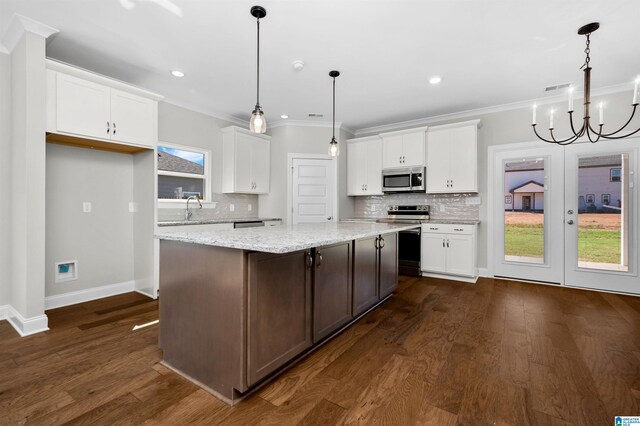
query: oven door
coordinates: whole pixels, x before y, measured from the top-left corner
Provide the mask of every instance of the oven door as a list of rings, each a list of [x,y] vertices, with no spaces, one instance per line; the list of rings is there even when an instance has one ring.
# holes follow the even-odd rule
[[[417,276],[421,276],[420,262],[421,258],[421,230],[418,228],[399,232],[398,271],[399,275]]]

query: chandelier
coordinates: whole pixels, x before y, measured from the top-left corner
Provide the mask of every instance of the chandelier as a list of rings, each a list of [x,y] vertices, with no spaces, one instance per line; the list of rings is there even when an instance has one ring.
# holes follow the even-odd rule
[[[590,88],[590,78],[591,74],[590,59],[590,35],[600,27],[599,23],[591,23],[580,27],[577,34],[586,36],[586,47],[584,51],[586,55],[585,62],[581,68],[584,68],[584,111],[581,128],[577,129],[573,119],[574,108],[573,107],[573,88],[569,88],[568,111],[570,124],[573,135],[565,139],[557,139],[554,134],[554,126],[553,122],[554,114],[554,109],[550,111],[549,129],[550,139],[545,138],[541,136],[536,129],[536,107],[534,104],[533,113],[532,125],[535,135],[544,142],[567,145],[572,143],[585,135],[591,143],[598,142],[601,138],[606,139],[621,139],[632,136],[640,131],[640,128],[624,135],[617,135],[623,131],[632,120],[638,106],[638,89],[640,82],[640,78],[636,79],[634,88],[631,115],[625,124],[620,128],[614,132],[606,133],[603,130],[604,123],[603,116],[603,103],[599,103],[599,117],[597,130],[592,126],[590,113],[591,109]]]

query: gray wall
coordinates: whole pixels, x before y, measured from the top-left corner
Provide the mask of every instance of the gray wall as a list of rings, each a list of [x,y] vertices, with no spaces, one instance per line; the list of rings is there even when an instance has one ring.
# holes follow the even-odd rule
[[[107,285],[128,282],[134,279],[133,260],[133,214],[128,212],[128,203],[133,200],[133,155],[51,144],[47,144],[46,177],[46,296],[50,296]],[[78,260],[78,280],[55,283],[55,262]],[[83,213],[82,202],[92,202],[92,213]]]
[[[0,199],[4,201],[0,205],[0,271],[6,271],[0,275],[0,306],[9,304],[10,298],[10,286],[8,269],[10,264],[10,203],[6,201],[11,199],[10,193],[11,183],[11,115],[11,59],[9,55],[0,53],[0,151],[3,155],[0,155]]]
[[[195,209],[193,218],[222,218],[257,217],[259,213],[257,195],[234,194],[221,194],[222,184],[222,133],[219,129],[233,125],[232,123],[204,114],[186,109],[166,102],[160,102],[158,109],[158,134],[159,144],[168,143],[189,146],[211,150],[212,200],[216,202],[215,206],[205,204],[203,209]],[[184,214],[184,205],[176,205],[176,208],[158,208],[158,220],[169,220],[182,218]],[[229,206],[234,203],[235,210],[231,213]],[[248,204],[252,205],[252,211],[248,211]]]
[[[487,204],[488,192],[488,146],[524,142],[539,142],[543,147],[545,143],[537,139],[532,130],[531,124],[532,114],[532,108],[528,107],[492,113],[475,115],[457,119],[430,122],[429,125],[436,125],[475,119],[481,119],[480,128],[478,132],[479,194],[481,198],[480,215],[481,224],[479,228],[478,241],[478,267],[487,269],[488,261],[486,253],[490,239],[487,234],[488,208]],[[628,92],[619,93],[592,98],[592,105],[597,106],[601,100],[605,102],[605,108],[604,118],[606,131],[614,130],[626,122],[631,112],[632,88],[630,85]],[[550,108],[554,108],[556,112],[554,118],[554,134],[559,137],[569,134],[567,103],[563,101],[555,104],[540,106],[537,113],[538,131],[548,135],[543,129],[548,128],[548,112]],[[575,99],[574,103],[576,111],[575,115],[578,119],[574,120],[579,127],[582,115],[581,106],[582,99]],[[628,127],[636,130],[640,125],[640,115]],[[596,108],[591,114],[597,123],[598,114]],[[365,133],[357,136],[366,136]]]
[[[271,171],[270,194],[259,196],[260,212],[261,216],[270,217],[279,217],[286,220],[287,214],[287,181],[288,153],[315,154],[327,154],[328,144],[331,139],[332,129],[327,127],[293,126],[286,125],[271,129]],[[354,136],[344,131],[338,132],[338,138],[341,143],[341,154],[338,158],[338,192],[339,218],[349,218],[353,216],[354,204],[352,197],[347,197],[346,178],[346,145],[345,141]]]

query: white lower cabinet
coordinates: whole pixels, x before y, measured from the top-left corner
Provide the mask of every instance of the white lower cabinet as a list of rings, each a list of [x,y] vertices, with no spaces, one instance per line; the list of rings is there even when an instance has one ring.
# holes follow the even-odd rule
[[[421,266],[424,275],[446,275],[470,277],[477,277],[476,257],[476,225],[459,225],[430,223],[422,225]]]

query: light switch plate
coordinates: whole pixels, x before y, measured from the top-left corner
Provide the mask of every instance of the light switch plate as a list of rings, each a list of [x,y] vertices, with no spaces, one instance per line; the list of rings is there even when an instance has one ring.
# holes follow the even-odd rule
[[[439,207],[439,211],[441,212],[445,212],[446,209],[444,204],[440,204]]]
[[[248,204],[248,211],[252,211],[252,204]]]
[[[134,213],[137,212],[137,204],[134,202],[129,202],[128,205],[128,210],[130,213]]]
[[[91,202],[83,202],[83,212],[86,213],[90,213],[92,210],[92,206]]]
[[[235,206],[234,204],[230,204],[229,206],[229,210],[230,212],[234,212],[235,210]]]
[[[480,205],[481,203],[481,198],[480,196],[476,196],[474,197],[469,197],[465,198],[465,204],[468,205]]]

